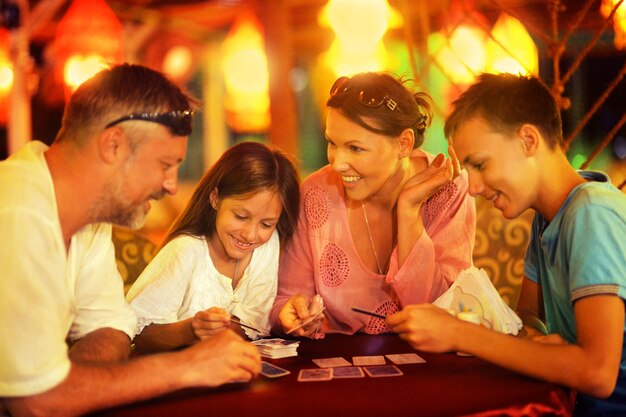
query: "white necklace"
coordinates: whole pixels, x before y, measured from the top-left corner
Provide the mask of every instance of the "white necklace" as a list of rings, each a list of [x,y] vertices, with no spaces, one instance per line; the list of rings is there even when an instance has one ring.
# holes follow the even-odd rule
[[[370,242],[372,248],[376,263],[378,271],[380,275],[383,275],[383,273],[375,247],[371,232],[369,223],[366,211],[364,204],[364,202],[362,202],[362,209],[365,221],[368,234]]]

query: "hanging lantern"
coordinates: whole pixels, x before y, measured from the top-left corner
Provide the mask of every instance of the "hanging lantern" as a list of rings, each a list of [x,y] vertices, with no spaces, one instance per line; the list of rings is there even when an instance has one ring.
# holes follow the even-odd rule
[[[261,132],[267,130],[270,122],[269,107],[269,76],[263,36],[260,23],[255,16],[249,13],[244,13],[235,21],[223,45],[224,51],[222,66],[224,74],[226,90],[225,105],[227,112],[227,122],[236,132]]]
[[[117,17],[104,0],[74,0],[57,27],[54,47],[56,52],[57,80],[62,80],[66,87],[66,95],[68,95],[84,81],[102,69],[123,61],[123,36],[121,24]]]
[[[461,24],[448,36],[444,33],[435,33],[429,36],[428,41],[430,51],[434,51],[434,55],[435,59],[444,73],[449,77],[452,82],[463,85],[468,84],[474,81],[476,75],[484,71],[486,63],[486,52],[485,48],[486,40],[486,35],[484,31],[478,27],[472,24]]]
[[[486,72],[497,73],[505,73],[531,75],[538,75],[538,53],[537,48],[533,40],[519,20],[505,13],[501,13],[496,22],[491,32],[491,37],[486,44],[487,60]]]
[[[7,120],[8,106],[8,101],[13,83],[13,68],[10,57],[9,46],[11,42],[10,38],[10,34],[8,30],[0,27],[0,124],[6,124]]]
[[[616,11],[613,17],[614,22],[615,38],[614,42],[617,49],[622,49],[626,48],[626,2],[623,2]],[[620,0],[603,0],[601,4],[601,12],[604,17],[608,17],[613,9]]]
[[[400,14],[390,7],[387,0],[329,0],[318,18],[321,26],[330,26],[335,33],[336,37],[331,46],[321,57],[324,64],[334,70],[335,75],[348,75],[368,71],[379,71],[385,69],[387,65],[387,52],[381,40],[389,27],[399,27],[403,23]]]

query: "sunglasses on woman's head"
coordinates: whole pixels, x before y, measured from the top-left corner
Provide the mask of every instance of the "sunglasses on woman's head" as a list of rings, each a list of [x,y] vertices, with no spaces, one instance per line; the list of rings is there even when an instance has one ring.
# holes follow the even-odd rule
[[[384,104],[392,111],[396,109],[397,104],[387,93],[384,89],[378,86],[359,86],[358,91],[355,95],[359,103],[367,107],[376,108],[381,106]],[[353,86],[352,79],[346,76],[342,76],[336,80],[330,90],[330,96],[333,97],[346,95],[351,91]],[[357,92],[357,89],[352,90]]]
[[[119,118],[107,124],[104,128],[108,128],[120,123],[131,120],[147,121],[161,124],[169,128],[174,135],[181,136],[189,136],[192,131],[193,110],[183,110],[181,111],[174,111],[159,113],[134,113]]]

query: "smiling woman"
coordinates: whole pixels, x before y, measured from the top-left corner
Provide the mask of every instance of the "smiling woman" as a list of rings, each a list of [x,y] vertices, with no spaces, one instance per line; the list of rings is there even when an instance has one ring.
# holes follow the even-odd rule
[[[313,336],[322,319],[324,332],[357,333],[381,333],[389,331],[382,320],[354,313],[350,307],[360,307],[386,316],[409,304],[432,301],[446,290],[461,270],[470,265],[475,225],[474,200],[467,197],[467,176],[442,155],[435,156],[420,150],[432,114],[427,93],[409,91],[402,82],[386,74],[364,73],[350,78],[341,76],[331,88],[325,132],[329,164],[307,178],[302,187],[301,221],[294,242],[285,252],[280,268],[278,295],[272,311],[271,320],[276,332],[287,331],[298,320],[306,318],[314,306],[313,300],[316,295],[322,295],[326,309],[324,315],[307,327],[297,330],[297,336]]]

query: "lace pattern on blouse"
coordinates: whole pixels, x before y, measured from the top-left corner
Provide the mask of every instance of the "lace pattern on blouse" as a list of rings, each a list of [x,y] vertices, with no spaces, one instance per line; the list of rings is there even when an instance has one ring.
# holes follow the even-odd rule
[[[425,210],[426,216],[430,219],[434,218],[449,207],[458,192],[458,187],[456,183],[451,182],[442,187],[426,201],[426,206]]]
[[[346,254],[339,246],[333,243],[329,243],[324,249],[321,255],[319,265],[321,278],[324,285],[328,287],[337,287],[344,283],[348,277],[350,270],[350,263]]]
[[[368,324],[365,329],[365,333],[371,334],[375,334],[388,333],[392,332],[391,328],[385,324],[384,320],[376,317],[371,317]],[[388,300],[378,307],[375,312],[386,316],[393,314],[400,311],[400,307],[398,303],[392,300]]]
[[[329,211],[329,203],[327,194],[321,187],[313,187],[305,194],[304,207],[305,213],[310,229],[317,229],[324,225],[328,219]]]

